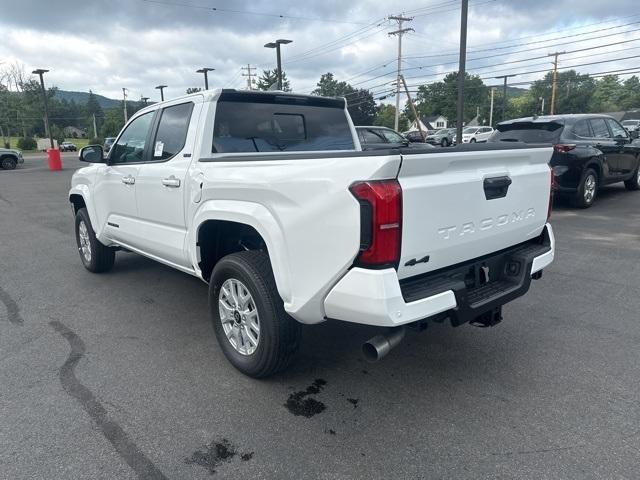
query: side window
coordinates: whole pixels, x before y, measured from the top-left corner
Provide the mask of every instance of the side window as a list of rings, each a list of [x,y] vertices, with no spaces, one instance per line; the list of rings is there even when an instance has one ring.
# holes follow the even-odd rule
[[[144,161],[144,155],[149,131],[152,121],[154,112],[149,112],[133,120],[126,128],[118,140],[112,147],[110,151],[110,162],[115,163],[132,163]]]
[[[585,120],[581,120],[574,125],[573,130],[574,134],[580,137],[582,137],[587,138],[592,136],[589,126],[589,123]]]
[[[161,113],[161,117],[159,122],[157,132],[153,144],[153,151],[152,160],[166,160],[172,157],[182,150],[185,144],[187,133],[194,104],[191,102],[164,108]]]
[[[405,139],[401,136],[395,132],[390,130],[382,130],[379,132],[383,135],[387,142],[392,143],[401,143],[405,142]]]
[[[608,129],[604,119],[599,118],[597,119],[591,119],[590,122],[593,133],[595,138],[609,138],[611,137]]]
[[[361,130],[361,138],[365,140],[363,141],[368,144],[373,143],[385,143],[385,139],[375,131],[373,130],[367,129],[365,130]]]
[[[616,121],[612,119],[606,119],[607,124],[608,124],[613,135],[613,137],[618,138],[628,138],[628,136],[626,130]]]

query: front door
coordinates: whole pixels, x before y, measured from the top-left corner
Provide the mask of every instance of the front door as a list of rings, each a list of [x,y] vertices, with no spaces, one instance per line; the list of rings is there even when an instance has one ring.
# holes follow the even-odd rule
[[[627,132],[618,122],[613,119],[606,119],[612,135],[617,147],[616,158],[618,172],[622,175],[628,176],[635,171],[636,166],[635,149],[630,146],[631,140]]]
[[[593,118],[589,120],[594,137],[593,142],[594,147],[603,153],[603,167],[604,183],[617,181],[620,175],[618,153],[620,148],[612,137],[604,118]]]
[[[143,160],[146,153],[147,139],[153,119],[153,112],[149,112],[134,119],[127,126],[111,149],[107,164],[101,165],[98,169],[93,195],[98,225],[94,226],[95,230],[100,232],[100,236],[118,243],[130,243],[133,238],[134,226],[137,219],[136,192],[136,182],[140,164]]]
[[[136,227],[136,242],[143,244],[145,252],[184,267],[191,267],[188,257],[184,249],[186,234],[185,210],[187,189],[185,183],[187,172],[192,159],[193,149],[201,103],[189,102],[166,106],[158,113],[157,128],[155,128],[151,145],[151,156],[146,163],[140,165],[136,183],[136,198],[139,221]]]

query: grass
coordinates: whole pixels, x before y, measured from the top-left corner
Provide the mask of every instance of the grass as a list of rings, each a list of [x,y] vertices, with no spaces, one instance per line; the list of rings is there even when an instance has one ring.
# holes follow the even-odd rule
[[[89,139],[85,138],[79,138],[77,139],[73,138],[69,138],[64,140],[74,144],[79,149],[88,145]],[[19,137],[8,137],[11,149],[18,149],[17,145]],[[0,138],[0,147],[4,147],[1,136]],[[24,150],[24,152],[35,152],[38,150]]]

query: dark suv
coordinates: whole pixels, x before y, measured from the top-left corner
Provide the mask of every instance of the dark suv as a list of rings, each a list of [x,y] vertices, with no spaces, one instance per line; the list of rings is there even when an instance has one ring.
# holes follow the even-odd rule
[[[628,190],[640,190],[640,142],[632,140],[626,130],[614,119],[608,116],[593,114],[561,115],[523,118],[500,123],[488,142],[521,142],[533,144],[552,144],[554,149],[550,164],[555,175],[557,193],[571,196],[574,205],[583,208],[591,207],[596,197],[600,186],[623,181]]]

